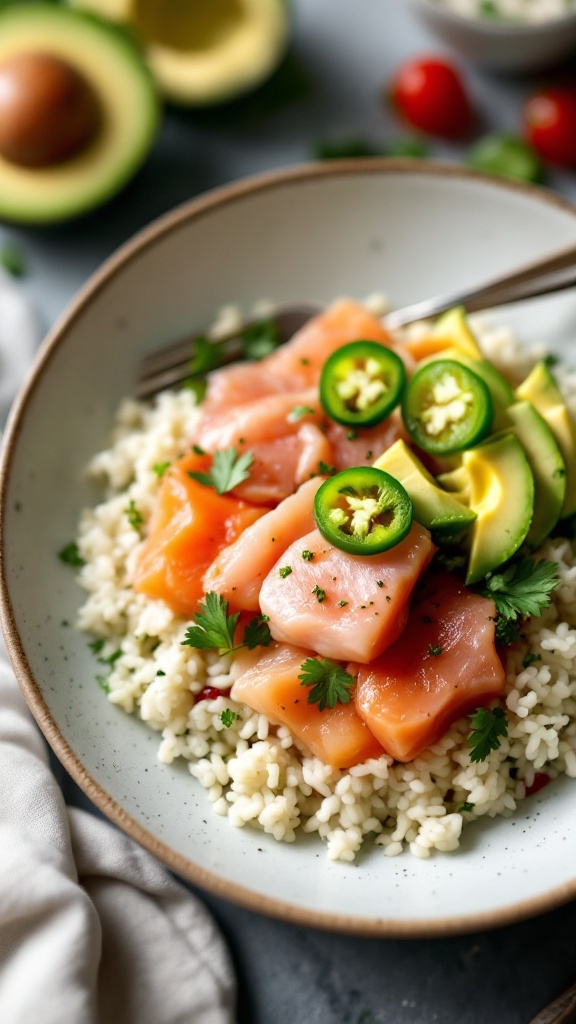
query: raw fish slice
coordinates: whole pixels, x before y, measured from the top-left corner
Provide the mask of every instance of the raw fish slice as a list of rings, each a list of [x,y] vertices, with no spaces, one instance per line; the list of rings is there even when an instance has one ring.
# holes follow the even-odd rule
[[[317,477],[303,484],[296,493],[288,497],[274,509],[269,511],[245,530],[235,542],[221,550],[203,578],[205,591],[214,591],[223,595],[235,609],[258,611],[260,589],[264,579],[278,559],[290,544],[314,529],[313,499],[318,488],[325,478]]]
[[[326,435],[332,447],[334,468],[338,471],[361,465],[370,465],[386,450],[400,438],[410,441],[403,425],[401,417],[396,411],[379,424],[373,427],[351,432],[350,428],[332,421],[328,423]]]
[[[440,738],[452,722],[503,693],[505,673],[494,643],[494,603],[468,590],[456,577],[443,574],[429,579],[427,589],[412,609],[404,634],[368,667],[349,665],[350,673],[359,672],[355,696],[357,710],[390,755],[401,761],[409,761]]]
[[[212,461],[210,457],[191,454],[173,464],[163,475],[147,537],[140,551],[134,573],[133,584],[135,591],[164,601],[175,613],[190,616],[194,614],[204,593],[202,581],[206,570],[223,547],[232,543],[248,527],[264,514],[264,510],[248,504],[231,495],[218,495],[214,489],[202,485],[189,476],[189,471],[207,472]]]
[[[298,678],[303,662],[315,655],[311,651],[283,644],[274,644],[262,653],[255,665],[250,651],[246,660],[247,670],[242,672],[241,663],[237,668],[241,673],[232,686],[231,697],[264,715],[272,721],[286,725],[305,747],[324,762],[336,768],[346,768],[381,754],[382,748],[356,711],[353,699],[347,704],[336,704],[333,710],[327,707],[320,712],[318,706],[307,702],[309,689],[303,686]]]
[[[235,447],[239,452],[250,451],[254,458],[248,479],[234,490],[236,495],[256,504],[275,505],[294,492],[297,487],[321,471],[321,463],[331,464],[332,449],[321,427],[325,421],[315,388],[303,392],[265,397],[224,412],[215,420],[210,421],[201,429],[199,440],[202,447],[209,451]]]
[[[209,376],[208,388],[203,408],[208,419],[220,411],[270,394],[300,391],[318,383],[322,366],[331,353],[346,343],[361,339],[373,340],[390,346],[390,338],[378,319],[353,300],[341,299],[308,322],[296,333],[291,341],[263,360],[253,363],[240,363],[214,372]]]
[[[274,639],[314,650],[331,659],[367,663],[380,655],[402,633],[408,614],[408,601],[415,585],[435,551],[428,530],[414,522],[409,534],[400,544],[381,554],[356,556],[332,547],[316,529],[292,544],[278,561],[265,579],[260,594],[260,610],[269,617],[269,625]],[[314,557],[308,561],[302,558],[302,550],[310,550]]]

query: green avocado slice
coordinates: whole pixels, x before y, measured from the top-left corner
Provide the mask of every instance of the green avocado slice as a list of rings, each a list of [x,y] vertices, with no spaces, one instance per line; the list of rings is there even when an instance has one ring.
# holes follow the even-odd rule
[[[155,85],[136,48],[122,32],[93,17],[47,3],[31,3],[0,10],[0,66],[19,55],[45,53],[58,57],[73,66],[89,83],[97,97],[101,110],[101,123],[97,135],[89,145],[74,157],[49,167],[33,168],[20,166],[0,156],[0,218],[23,223],[49,223],[71,218],[99,205],[117,193],[139,169],[154,141],[159,121],[160,108]]]
[[[509,560],[522,545],[530,528],[534,507],[534,480],[526,455],[520,443],[512,433],[505,433],[463,453],[461,466],[452,473],[439,478],[443,484],[451,489],[457,487],[461,498],[478,515],[468,535],[469,557],[466,580],[468,584],[478,582],[488,573]]]
[[[545,363],[541,361],[535,365],[532,371],[516,390],[517,400],[530,402],[545,421],[555,438],[561,453],[566,468],[566,490],[561,515],[561,519],[576,513],[576,427],[554,378]]]
[[[534,512],[532,522],[524,543],[528,547],[533,550],[539,547],[550,533],[560,518],[566,491],[566,467],[559,447],[552,432],[544,420],[531,403],[526,401],[513,404],[507,410],[509,429],[521,443],[531,468],[534,479]]]
[[[476,513],[451,494],[441,489],[426,468],[402,440],[398,440],[377,459],[373,465],[391,475],[401,483],[412,501],[415,520],[444,538],[458,534],[470,527],[476,518]]]

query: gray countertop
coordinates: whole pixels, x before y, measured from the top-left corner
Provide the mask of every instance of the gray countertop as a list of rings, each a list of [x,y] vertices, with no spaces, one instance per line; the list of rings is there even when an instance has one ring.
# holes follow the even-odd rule
[[[403,131],[381,101],[382,88],[396,67],[408,56],[445,50],[415,19],[406,0],[297,0],[294,57],[308,84],[301,94],[271,113],[258,103],[244,103],[231,115],[168,111],[156,150],[136,180],[106,208],[71,224],[39,230],[0,226],[0,242],[13,238],[25,255],[28,271],[23,283],[49,328],[84,281],[115,248],[153,218],[202,191],[249,174],[309,160],[318,141],[363,136],[378,145]],[[240,989],[239,1024],[527,1024],[537,1011],[576,979],[576,905],[568,905],[536,919],[488,933],[424,941],[372,940],[313,931],[262,917],[201,892],[215,914],[229,942],[237,968]],[[465,69],[484,128],[517,131],[522,100],[536,80],[509,80]],[[569,198],[576,198],[576,174],[552,173],[548,183]],[[433,143],[433,156],[459,160],[464,149]],[[64,779],[72,800],[83,799]]]

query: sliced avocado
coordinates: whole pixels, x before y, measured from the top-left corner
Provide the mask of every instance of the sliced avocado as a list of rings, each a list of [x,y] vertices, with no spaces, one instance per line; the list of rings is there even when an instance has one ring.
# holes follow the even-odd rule
[[[0,69],[8,66],[19,57],[40,54],[53,56],[71,67],[88,83],[99,105],[99,119],[96,134],[89,143],[73,156],[48,166],[23,166],[0,155],[0,217],[20,222],[45,223],[67,219],[99,205],[120,190],[136,172],[152,146],[159,121],[159,106],[156,87],[136,48],[114,28],[77,12],[47,3],[31,3],[0,10]]]
[[[541,361],[535,365],[532,371],[516,390],[518,400],[530,402],[545,421],[554,435],[564,461],[566,472],[566,490],[561,514],[562,518],[572,515],[576,510],[576,427],[554,378],[545,363]]]
[[[524,543],[533,550],[540,546],[556,524],[560,517],[565,497],[566,487],[566,468],[560,449],[551,430],[531,403],[526,401],[513,404],[507,410],[509,429],[521,443],[527,457],[534,479],[534,512],[532,522]]]
[[[94,12],[127,25],[141,40],[146,60],[163,95],[176,104],[201,107],[221,103],[237,97],[261,84],[278,66],[286,50],[289,38],[290,20],[286,0],[210,0],[191,2],[180,0],[70,0],[72,6]]]
[[[470,547],[466,583],[476,583],[489,572],[509,560],[523,543],[531,525],[534,506],[534,482],[528,461],[521,444],[510,432],[499,436],[463,453],[461,466],[453,473],[440,478],[446,486],[450,483],[446,476],[452,476],[452,482],[462,484],[459,495],[478,516],[468,536]]]
[[[466,355],[474,359],[482,359],[483,355],[471,330],[464,307],[455,307],[438,318],[431,332],[431,337],[436,340],[445,340],[447,346],[453,346]]]
[[[374,462],[374,466],[388,473],[403,485],[412,502],[415,520],[441,536],[451,536],[459,533],[468,528],[476,519],[476,514],[464,504],[450,494],[438,487],[433,477],[401,438],[389,448]]]
[[[425,362],[429,362],[436,358],[450,359],[461,363],[478,375],[488,387],[492,398],[494,412],[493,425],[494,432],[504,428],[506,423],[505,411],[515,400],[513,389],[492,363],[482,357],[476,358],[470,356],[457,347],[443,351]]]

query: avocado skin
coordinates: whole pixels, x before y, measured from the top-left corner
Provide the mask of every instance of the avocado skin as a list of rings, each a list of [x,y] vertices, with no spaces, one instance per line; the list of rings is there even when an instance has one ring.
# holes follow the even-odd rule
[[[21,168],[0,157],[0,220],[29,224],[46,224],[72,219],[104,203],[122,189],[140,168],[154,143],[159,125],[161,108],[154,80],[141,58],[138,49],[123,32],[94,16],[43,2],[0,8],[0,64],[18,54],[44,51],[69,62],[91,84],[102,109],[102,127],[95,140],[77,155],[47,169]]]
[[[516,397],[521,401],[531,402],[534,407],[547,424],[555,438],[561,453],[566,468],[566,491],[561,513],[561,519],[576,513],[576,427],[574,423],[555,380],[545,363],[541,361],[535,365],[532,371],[516,390]]]
[[[438,487],[433,477],[420,461],[402,440],[398,440],[377,459],[374,466],[388,473],[397,479],[404,487],[412,501],[415,519],[422,525],[445,538],[458,534],[470,527],[476,518],[476,514],[453,495]]]

